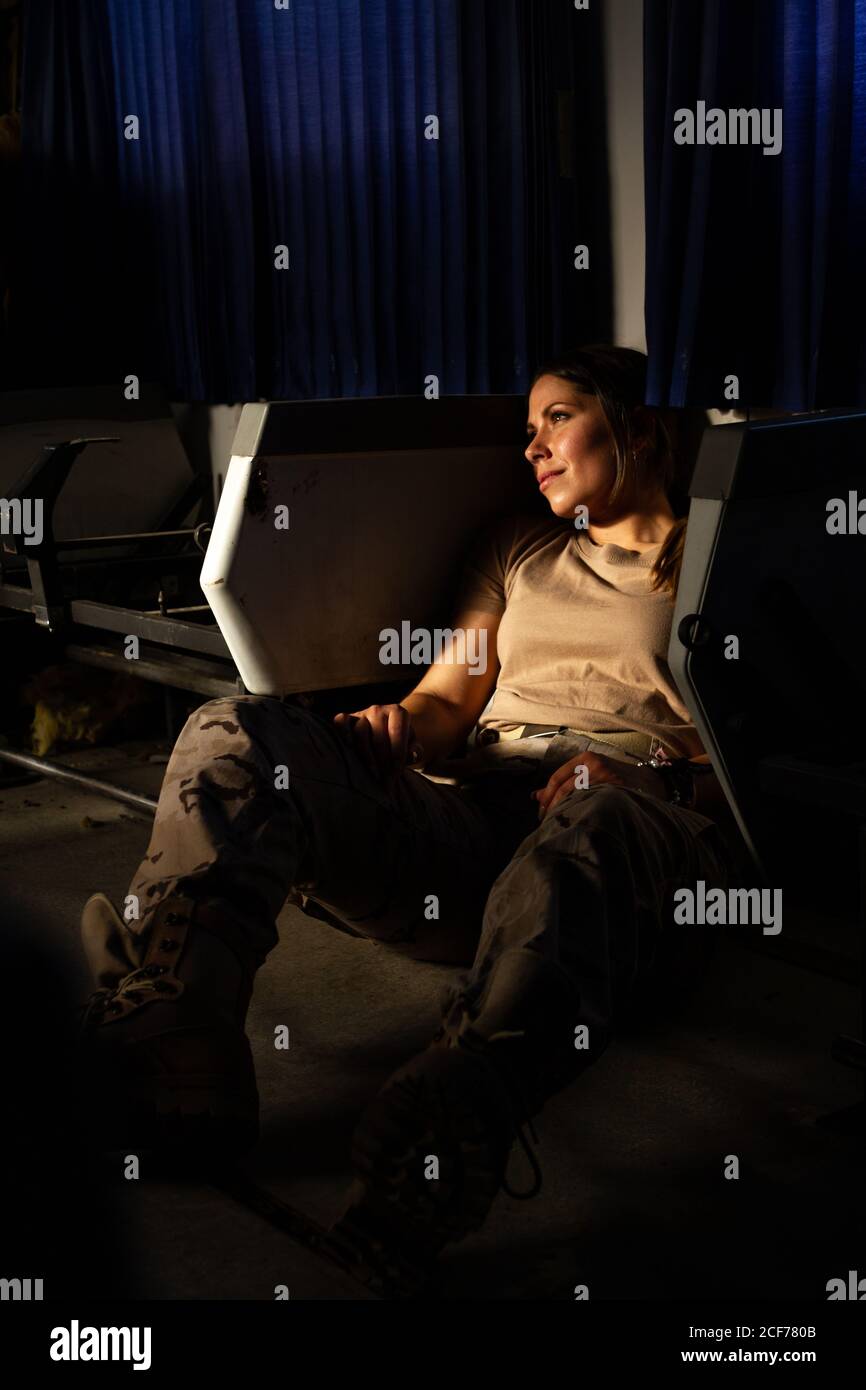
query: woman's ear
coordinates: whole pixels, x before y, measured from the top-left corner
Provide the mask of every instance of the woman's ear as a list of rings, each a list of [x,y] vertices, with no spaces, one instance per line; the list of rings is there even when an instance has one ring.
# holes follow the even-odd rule
[[[650,449],[655,447],[657,436],[657,425],[655,413],[641,404],[632,409],[630,418],[632,439],[632,447],[637,461]]]

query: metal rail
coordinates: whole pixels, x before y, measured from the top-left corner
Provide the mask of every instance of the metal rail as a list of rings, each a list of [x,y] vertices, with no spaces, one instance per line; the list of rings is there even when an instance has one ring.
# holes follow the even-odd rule
[[[0,760],[4,761],[61,781],[73,784],[105,796],[154,815],[157,808],[157,801],[138,792],[109,783],[71,768],[50,762],[37,756],[0,749]]]

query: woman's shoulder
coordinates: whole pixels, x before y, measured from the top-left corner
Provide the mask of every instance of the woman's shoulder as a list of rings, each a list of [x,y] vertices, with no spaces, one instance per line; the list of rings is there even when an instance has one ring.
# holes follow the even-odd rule
[[[509,569],[539,549],[551,544],[563,544],[571,533],[570,523],[555,517],[524,512],[504,514],[490,520],[483,530],[484,541],[498,552],[504,569]]]
[[[490,518],[475,536],[464,565],[459,597],[462,606],[484,608],[499,612],[504,609],[512,588],[512,582],[526,560],[552,545],[559,549],[566,543],[570,526],[553,518],[527,513],[503,514]]]

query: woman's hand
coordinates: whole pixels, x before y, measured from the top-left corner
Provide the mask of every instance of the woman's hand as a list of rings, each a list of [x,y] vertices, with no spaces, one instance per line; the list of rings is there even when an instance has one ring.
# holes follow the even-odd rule
[[[539,820],[543,820],[546,814],[575,789],[575,769],[583,765],[587,768],[589,786],[607,784],[628,787],[646,792],[667,800],[667,790],[660,774],[650,768],[640,768],[624,761],[587,751],[570,759],[553,773],[545,787],[530,794],[539,802]]]
[[[423,756],[423,748],[416,738],[411,714],[400,704],[375,705],[350,713],[340,713],[334,716],[334,723],[346,734],[373,774],[385,782],[390,781],[406,768],[419,762]]]

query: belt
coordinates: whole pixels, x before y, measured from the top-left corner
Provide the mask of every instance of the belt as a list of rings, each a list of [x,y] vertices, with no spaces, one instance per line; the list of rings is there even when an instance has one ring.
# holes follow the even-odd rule
[[[658,740],[652,735],[630,730],[594,731],[576,729],[569,726],[551,726],[535,724],[523,724],[512,730],[504,730],[485,728],[478,731],[475,741],[480,747],[503,740],[550,737],[560,733],[572,733],[585,736],[595,741],[610,744],[633,754],[649,756]]]

